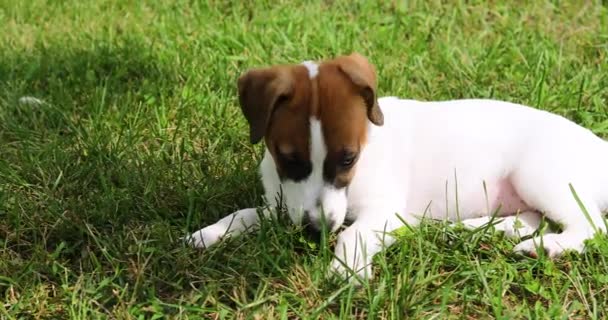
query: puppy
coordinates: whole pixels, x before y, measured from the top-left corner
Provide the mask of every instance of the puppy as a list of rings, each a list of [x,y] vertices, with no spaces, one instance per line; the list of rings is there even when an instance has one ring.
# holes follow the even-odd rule
[[[308,61],[298,65],[283,65],[249,70],[238,79],[238,95],[243,114],[249,125],[250,142],[255,144],[264,139],[266,148],[260,167],[266,202],[271,205],[259,215],[254,207],[240,210],[192,234],[189,239],[196,247],[207,247],[216,243],[222,238],[255,229],[260,217],[276,214],[274,203],[285,207],[294,224],[304,223],[317,230],[324,226],[335,232],[347,218],[354,222],[339,233],[331,271],[347,277],[354,273],[363,278],[371,277],[371,259],[375,254],[395,241],[392,231],[406,224],[417,225],[422,217],[460,221],[472,229],[486,224],[497,211],[500,218],[495,227],[510,236],[521,237],[531,235],[538,229],[542,216],[563,226],[563,232],[539,236],[520,242],[513,250],[534,255],[543,248],[551,258],[567,250],[582,251],[586,240],[607,229],[601,212],[608,207],[608,144],[586,129],[558,115],[512,103],[478,99],[435,102],[425,102],[388,97],[377,98],[375,68],[360,54],[355,53],[318,63]]]

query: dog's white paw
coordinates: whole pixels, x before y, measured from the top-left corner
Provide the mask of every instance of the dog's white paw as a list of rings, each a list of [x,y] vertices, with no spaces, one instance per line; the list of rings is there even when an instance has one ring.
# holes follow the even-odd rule
[[[509,216],[496,218],[492,221],[492,217],[484,217],[468,219],[462,221],[463,226],[468,229],[475,229],[486,226],[491,222],[492,222],[494,230],[504,233],[507,237],[518,238],[529,236],[533,234],[540,226],[541,220],[542,218],[540,214],[535,212],[524,212],[518,215]]]
[[[207,248],[215,244],[220,241],[224,237],[226,233],[225,229],[214,225],[210,225],[193,233],[185,239],[191,245],[198,248]]]
[[[561,234],[547,234],[541,237],[537,237],[523,241],[514,247],[514,252],[522,254],[528,254],[535,258],[539,256],[538,251],[539,249],[544,250],[546,255],[551,258],[559,257],[564,251],[575,251],[581,253],[584,249],[584,241],[579,237]]]
[[[479,228],[486,225],[491,221],[491,217],[481,217],[479,218],[474,218],[463,220],[461,222],[462,226],[465,228],[470,230]]]
[[[343,262],[335,258],[334,258],[330,265],[329,272],[328,276],[333,277],[337,277],[341,279],[346,280],[351,283],[362,286],[363,282],[371,280],[373,277],[371,263],[357,263],[353,265],[347,265]]]

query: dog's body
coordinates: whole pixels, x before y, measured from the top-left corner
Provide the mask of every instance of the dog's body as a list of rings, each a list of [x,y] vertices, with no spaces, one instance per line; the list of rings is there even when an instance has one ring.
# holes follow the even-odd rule
[[[339,234],[333,269],[342,275],[349,269],[369,278],[372,255],[393,242],[394,238],[386,233],[403,226],[403,221],[415,226],[421,217],[462,221],[469,227],[483,226],[496,211],[504,219],[495,227],[513,236],[531,235],[540,225],[541,214],[563,225],[563,233],[543,235],[543,245],[551,257],[567,249],[582,251],[585,240],[606,229],[601,212],[608,207],[608,144],[586,129],[560,116],[520,105],[492,100],[461,100],[438,102],[423,102],[387,97],[371,101],[368,87],[375,95],[375,76],[362,56],[352,55],[318,65],[307,63],[305,67],[312,85],[303,88],[289,88],[285,107],[273,105],[262,130],[267,147],[260,169],[267,202],[272,205],[280,193],[294,223],[306,222],[317,228],[324,222],[335,232],[346,218],[355,222]],[[243,209],[193,234],[192,241],[199,246],[211,245],[227,234],[235,235],[258,223],[256,209]],[[241,103],[252,130],[252,142],[257,130],[252,108],[247,91],[253,81],[270,82],[271,92],[278,85],[264,76],[248,74],[239,81]],[[538,237],[520,242],[514,250],[535,253],[540,242]],[[276,122],[301,117],[293,111],[304,110],[304,105],[310,106],[302,115],[300,125],[292,123],[282,129]],[[292,67],[295,79],[303,83],[298,67]],[[289,113],[275,115],[276,108],[282,108]],[[298,91],[313,98],[307,100],[299,97]],[[284,159],[283,153],[294,155],[294,159]],[[579,204],[584,204],[588,217],[583,212]],[[297,135],[308,136],[300,142]],[[573,194],[574,189],[581,203]]]

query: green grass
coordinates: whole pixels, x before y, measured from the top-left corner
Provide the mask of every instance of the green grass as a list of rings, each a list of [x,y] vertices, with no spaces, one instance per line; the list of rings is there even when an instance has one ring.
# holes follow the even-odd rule
[[[177,239],[239,208],[260,205],[261,187],[255,175],[262,148],[248,144],[247,127],[236,102],[236,77],[250,67],[325,58],[358,50],[377,64],[380,94],[427,100],[472,97],[490,97],[522,103],[562,114],[606,137],[608,133],[608,9],[605,1],[537,1],[516,5],[479,1],[466,2],[410,1],[398,4],[358,1],[293,2],[187,1],[0,1],[0,285],[2,318],[157,318],[165,314],[173,318],[343,318],[608,318],[608,239],[595,239],[585,255],[570,254],[557,260],[519,258],[510,253],[515,242],[493,233],[451,230],[441,223],[425,224],[375,259],[375,281],[360,290],[323,278],[332,250],[326,246],[311,247],[301,240],[301,231],[285,222],[263,224],[261,232],[238,238],[203,252],[184,246]],[[41,105],[18,103],[21,96],[33,96],[46,101]]]

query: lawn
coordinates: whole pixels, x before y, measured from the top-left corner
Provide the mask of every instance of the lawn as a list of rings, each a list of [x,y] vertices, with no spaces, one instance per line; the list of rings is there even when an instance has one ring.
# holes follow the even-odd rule
[[[289,319],[414,318],[608,318],[608,238],[596,237],[585,254],[569,254],[557,260],[523,258],[510,253],[515,242],[489,230],[476,232],[453,229],[442,223],[425,223],[375,259],[375,280],[359,289],[324,277],[332,252],[325,242],[314,246],[302,240],[303,232],[283,220],[262,224],[260,232],[228,241],[205,252],[187,247],[178,239],[237,209],[261,204],[262,189],[256,172],[263,146],[249,144],[247,127],[236,100],[236,77],[250,67],[328,58],[358,50],[377,66],[380,94],[427,100],[473,97],[503,99],[557,112],[608,138],[608,6],[605,1],[533,1],[516,5],[500,1],[448,1],[448,5],[435,1],[256,1],[247,3],[236,1],[22,1],[0,0],[0,285],[2,318],[63,319],[130,318]]]

